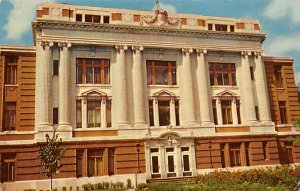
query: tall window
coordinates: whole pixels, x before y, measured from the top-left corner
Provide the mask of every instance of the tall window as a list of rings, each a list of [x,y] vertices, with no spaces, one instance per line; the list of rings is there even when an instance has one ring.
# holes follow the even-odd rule
[[[82,105],[81,100],[76,100],[76,127],[78,128],[82,128]]]
[[[150,126],[154,126],[154,117],[153,104],[153,100],[149,100],[149,120]]]
[[[263,152],[263,156],[265,160],[269,158],[268,153],[268,146],[267,141],[263,141],[262,144]]]
[[[104,59],[84,58],[77,58],[76,62],[77,68],[77,72],[76,83],[79,84],[109,84],[110,82],[110,60],[108,59]]]
[[[275,83],[277,88],[283,88],[283,81],[281,69],[282,71],[282,69],[281,65],[275,65],[274,67]]]
[[[82,177],[83,175],[82,171],[83,167],[82,164],[83,166],[83,150],[78,150],[80,149],[76,150],[76,176],[78,177]]]
[[[98,176],[103,175],[103,168],[102,170],[103,162],[103,151],[100,149],[94,149],[92,150],[88,150],[88,175],[91,176]]]
[[[16,166],[15,168],[16,157],[15,153],[4,153],[0,156],[2,157],[1,162],[1,175],[2,173],[1,180],[2,182],[11,181],[15,181],[15,172]]]
[[[236,100],[237,114],[238,124],[241,124],[241,113],[240,110],[241,112],[240,107],[240,101],[238,100]]]
[[[170,124],[170,101],[160,101],[159,99],[158,103],[159,115],[159,125],[161,126],[165,126]]]
[[[6,131],[12,131],[16,129],[16,102],[5,102],[4,105],[4,111],[3,118],[4,116],[3,125],[3,130]]]
[[[238,143],[233,143],[235,144],[230,144],[230,157],[231,165],[232,167],[241,166],[241,157],[240,144]]]
[[[228,85],[235,86],[236,84],[236,73],[235,64],[225,64],[215,63],[211,63],[209,64],[210,78],[210,84],[213,85]]]
[[[212,100],[213,112],[213,116],[215,125],[218,125],[217,111],[216,104],[216,100]]]
[[[101,16],[99,15],[85,15],[85,22],[98,23],[100,23],[101,19]]]
[[[6,61],[5,68],[5,84],[17,84],[17,67],[18,57],[16,56],[9,56],[5,57],[5,63]]]
[[[153,84],[162,85],[175,85],[177,84],[176,71],[176,62],[172,61],[159,61],[151,60],[153,61],[148,60],[147,63],[147,81],[148,85],[155,85]]]
[[[112,125],[111,114],[112,116],[111,111],[111,102],[112,101],[108,100],[106,102],[106,117],[107,127],[111,127]]]
[[[175,113],[176,117],[175,115],[176,119],[176,126],[179,126],[180,125],[179,110],[179,100],[175,100]]]
[[[87,101],[87,115],[88,127],[100,127],[101,119],[101,101]]]
[[[114,148],[109,148],[108,151],[108,173],[109,175],[113,175],[114,173],[114,166],[115,158],[114,154],[115,156],[115,152]]]
[[[221,100],[222,116],[223,120],[223,124],[233,124],[232,117],[232,110],[231,101],[225,100]]]
[[[289,123],[287,121],[286,106],[286,102],[284,101],[279,101],[279,106],[280,116],[280,120],[281,124],[285,124]]]

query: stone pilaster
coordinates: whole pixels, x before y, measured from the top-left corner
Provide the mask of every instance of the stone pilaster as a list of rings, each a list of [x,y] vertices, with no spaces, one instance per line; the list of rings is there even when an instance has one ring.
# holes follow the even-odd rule
[[[116,94],[115,98],[117,103],[115,109],[116,107],[117,119],[117,123],[120,127],[129,125],[127,114],[127,110],[128,106],[127,101],[127,85],[126,68],[125,51],[127,50],[127,46],[125,45],[117,45],[115,46],[116,50],[116,62],[117,68],[116,66],[117,72],[117,83]]]
[[[58,45],[60,48],[60,56],[59,77],[59,128],[68,127],[70,127],[70,94],[70,85],[71,87],[70,78],[70,72],[69,74],[70,68],[70,62],[69,58],[71,43],[61,42],[59,42]]]
[[[205,54],[208,52],[204,49],[197,49],[197,60],[198,68],[197,73],[199,97],[200,108],[201,122],[201,126],[213,126],[213,123],[211,118],[211,114],[210,110],[211,106],[210,89],[208,77],[208,70],[207,65],[205,61]]]
[[[106,98],[102,98],[101,103],[101,128],[107,128],[107,116],[106,112],[107,102]]]
[[[261,56],[262,56],[262,52],[255,52],[255,58],[254,56],[255,64],[255,69],[254,76],[255,74],[256,91],[259,92],[259,96],[257,96],[258,105],[259,109],[260,119],[263,123],[264,122],[270,123],[271,121],[269,104],[267,86],[265,74],[264,66]]]
[[[36,116],[39,121],[39,124],[37,124],[39,128],[46,128],[51,126],[52,124],[51,118],[52,110],[52,67],[51,69],[52,63],[52,50],[53,42],[43,41],[39,44],[42,46],[40,54],[37,61],[37,69],[36,74],[37,72],[36,81],[36,93],[35,91],[36,99]]]
[[[216,103],[217,117],[218,125],[223,125],[222,110],[221,105],[221,101],[219,97],[216,101]]]
[[[236,99],[233,99],[231,103],[232,109],[232,115],[233,125],[238,125],[238,121],[237,110]]]
[[[133,89],[134,111],[135,127],[141,126],[145,126],[146,125],[145,112],[145,102],[144,87],[143,70],[142,54],[143,48],[142,46],[132,46],[133,58],[133,68],[132,73]]]
[[[250,69],[249,57],[251,54],[251,52],[244,51],[242,52],[241,53],[241,57],[242,73],[242,77],[241,82],[242,80],[241,86],[240,86],[243,103],[243,109],[244,115],[243,115],[246,121],[250,126],[252,122],[257,122],[255,110],[254,97],[253,93],[251,76]]]
[[[175,167],[177,167],[175,171],[178,177],[182,177],[183,175],[183,166],[182,159],[181,146],[180,144],[175,146],[175,150],[176,156],[174,154],[175,163]]]
[[[183,48],[182,51],[182,79],[185,83],[181,86],[182,90],[181,93],[183,109],[184,113],[186,113],[184,122],[185,120],[186,125],[191,126],[195,126],[196,124],[195,111],[195,104],[194,99],[193,86],[192,71],[190,54],[193,53],[193,49],[189,48]]]
[[[159,113],[158,106],[158,102],[157,98],[154,98],[153,101],[153,107],[154,121],[154,126],[157,127],[159,126]]]
[[[173,97],[170,101],[170,123],[174,128],[176,125],[176,119],[175,104],[175,98]]]

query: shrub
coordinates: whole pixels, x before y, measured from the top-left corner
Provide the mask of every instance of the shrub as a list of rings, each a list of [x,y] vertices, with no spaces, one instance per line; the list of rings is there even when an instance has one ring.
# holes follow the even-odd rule
[[[109,187],[110,183],[108,182],[103,182],[103,188],[105,189],[109,189]]]
[[[138,190],[142,190],[149,187],[148,186],[146,183],[139,183],[137,186]]]
[[[131,178],[130,180],[128,177],[127,182],[127,188],[131,188],[132,186]]]
[[[69,191],[72,191],[72,186],[70,186],[69,189]]]
[[[62,187],[62,191],[67,191],[67,187],[63,186],[65,187]]]
[[[123,182],[116,182],[116,188],[123,188],[124,184]]]
[[[291,190],[286,187],[287,186],[280,185],[278,185],[271,190],[273,191],[289,191]]]

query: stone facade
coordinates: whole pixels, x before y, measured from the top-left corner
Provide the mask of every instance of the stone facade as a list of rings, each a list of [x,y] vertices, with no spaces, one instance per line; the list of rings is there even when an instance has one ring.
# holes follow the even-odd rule
[[[21,129],[3,130],[0,134],[4,141],[0,143],[1,162],[7,166],[9,161],[13,161],[13,175],[1,174],[2,185],[6,189],[16,189],[25,184],[32,188],[41,189],[46,185],[36,158],[39,146],[45,140],[44,136],[55,128],[62,140],[62,147],[67,150],[61,162],[64,166],[55,176],[55,185],[67,184],[77,186],[87,182],[112,181],[125,181],[129,178],[136,182],[145,182],[152,179],[192,176],[218,168],[238,169],[257,166],[298,163],[300,148],[287,141],[287,136],[295,136],[299,134],[291,125],[292,119],[300,117],[299,103],[295,101],[296,91],[291,59],[262,56],[262,46],[265,36],[260,30],[258,21],[247,19],[218,18],[198,15],[170,14],[163,10],[151,11],[142,11],[78,6],[50,3],[37,7],[37,17],[33,24],[35,48],[29,48],[36,57],[35,73],[28,74],[28,79],[34,79],[30,86],[35,92],[33,101],[30,93],[16,100],[22,105],[29,100],[35,105],[34,117],[30,122],[35,123],[29,131]],[[8,47],[2,46],[1,51],[1,72],[4,73],[6,55],[22,55],[26,48]],[[29,87],[18,78],[18,88],[25,91]],[[32,106],[28,106],[28,110],[19,114],[20,119],[26,118]],[[17,71],[23,77],[22,68],[29,70],[27,64],[21,65]],[[0,90],[4,91],[8,88],[2,78]],[[1,100],[2,113],[6,112],[4,105],[6,99]],[[274,85],[280,79],[284,85],[279,87]],[[283,78],[279,76],[283,70],[277,70],[284,67]],[[16,121],[21,126],[26,122]],[[25,180],[40,180],[27,182]],[[17,107],[17,111],[23,107]]]

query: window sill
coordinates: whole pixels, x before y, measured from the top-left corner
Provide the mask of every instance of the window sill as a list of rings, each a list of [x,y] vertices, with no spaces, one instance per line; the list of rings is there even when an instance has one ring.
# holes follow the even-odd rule
[[[104,131],[115,130],[117,130],[111,127],[104,128],[98,127],[94,127],[96,128],[77,128],[73,130],[76,131]]]
[[[216,86],[211,86],[211,88],[216,89],[239,89],[239,87],[237,86],[223,85],[220,85]]]
[[[16,84],[4,84],[5,87],[18,87],[20,85]]]
[[[177,85],[147,85],[148,87],[153,88],[179,88],[179,86]]]
[[[77,84],[74,86],[79,87],[99,87],[110,88],[113,86],[110,84]]]

